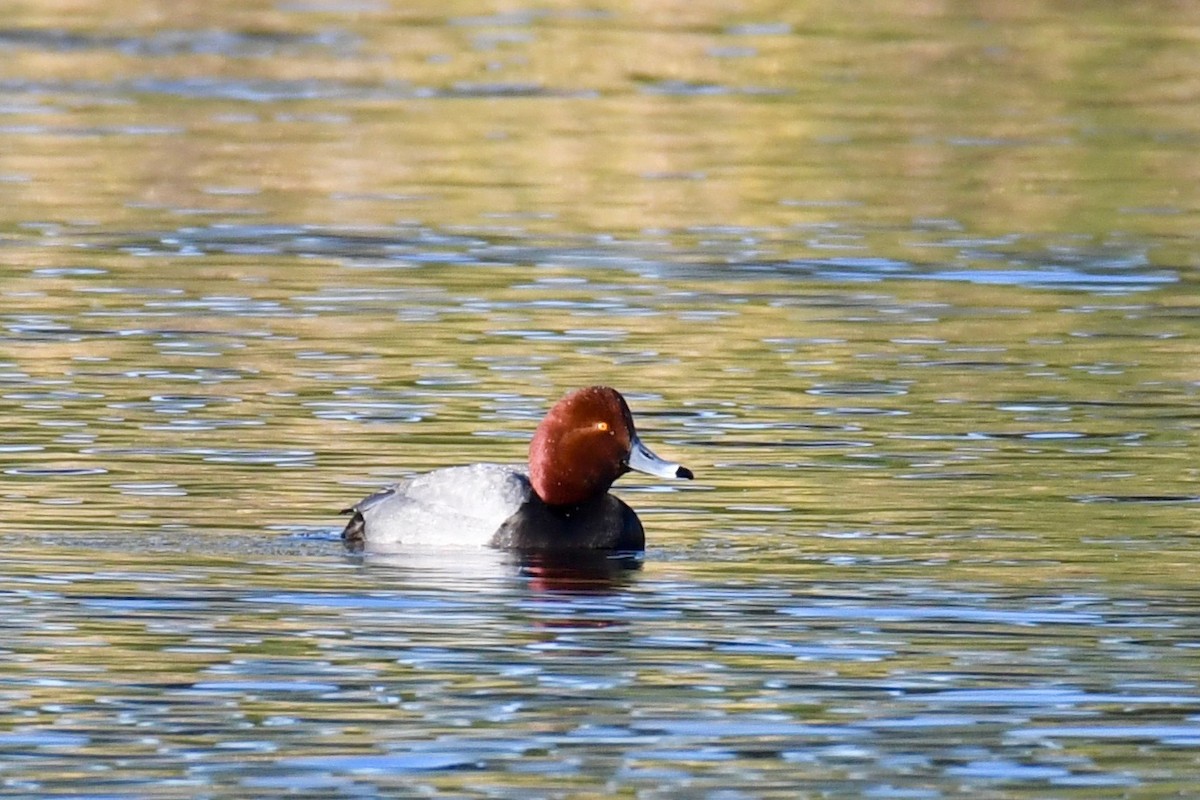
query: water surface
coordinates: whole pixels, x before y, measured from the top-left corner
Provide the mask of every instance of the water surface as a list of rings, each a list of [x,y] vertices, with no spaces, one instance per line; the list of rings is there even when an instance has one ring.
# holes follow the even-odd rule
[[[702,4],[651,9],[614,2],[586,8],[360,4],[21,7],[0,26],[0,568],[0,792],[10,796],[197,797],[402,795],[464,797],[1177,797],[1197,785],[1200,708],[1195,541],[1198,481],[1197,90],[1196,14],[1187,7],[945,6]],[[526,561],[490,551],[363,557],[341,549],[337,511],[378,486],[425,468],[482,460],[520,462],[536,420],[567,389],[603,381],[626,392],[648,444],[697,472],[686,485],[627,475],[617,492],[641,514],[650,546],[635,563]]]

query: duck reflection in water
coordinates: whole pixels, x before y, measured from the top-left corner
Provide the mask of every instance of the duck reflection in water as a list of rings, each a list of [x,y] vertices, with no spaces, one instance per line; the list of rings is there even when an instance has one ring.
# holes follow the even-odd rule
[[[514,553],[515,563],[521,575],[527,578],[529,587],[533,591],[583,595],[600,595],[609,594],[628,585],[642,566],[640,554],[631,552],[613,553],[601,551],[554,551]]]
[[[465,550],[427,550],[415,548],[410,550],[372,551],[352,550],[348,555],[354,562],[369,569],[382,569],[394,574],[385,581],[412,589],[421,587],[440,592],[498,592],[501,596],[521,586],[534,594],[559,594],[583,596],[605,595],[619,592],[629,585],[642,570],[642,553],[576,550],[525,552],[481,548]]]

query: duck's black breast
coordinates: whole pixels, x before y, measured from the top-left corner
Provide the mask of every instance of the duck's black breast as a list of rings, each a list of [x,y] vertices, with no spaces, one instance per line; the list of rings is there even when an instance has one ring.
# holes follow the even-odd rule
[[[613,495],[606,494],[600,498],[581,505],[565,507],[549,506],[535,497],[524,504],[502,524],[491,540],[492,547],[530,552],[574,549],[640,551],[644,549],[645,539],[643,526],[635,512],[625,503]]]

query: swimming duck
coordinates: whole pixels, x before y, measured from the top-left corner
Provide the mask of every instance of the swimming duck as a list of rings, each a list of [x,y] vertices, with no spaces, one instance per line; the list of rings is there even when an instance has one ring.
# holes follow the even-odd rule
[[[528,470],[496,464],[477,464],[439,469],[408,479],[369,496],[342,512],[352,515],[341,536],[352,547],[374,549],[413,545],[430,546],[486,545],[525,552],[578,548],[629,551],[644,550],[644,529],[634,510],[608,491],[615,480],[631,469],[664,478],[693,479],[691,470],[658,457],[640,441],[627,402],[617,390],[603,385],[572,391],[555,404],[538,426],[530,446]]]

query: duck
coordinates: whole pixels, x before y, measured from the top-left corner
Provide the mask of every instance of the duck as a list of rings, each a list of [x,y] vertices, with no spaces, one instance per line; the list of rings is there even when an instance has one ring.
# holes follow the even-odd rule
[[[607,386],[591,386],[572,391],[555,403],[537,427],[529,447],[528,468],[486,463],[440,468],[402,481],[370,495],[341,512],[351,516],[341,535],[347,546],[356,550],[386,550],[411,546],[483,546],[529,553],[569,550],[640,552],[645,549],[645,529],[632,507],[608,492],[615,480],[632,470],[666,479],[694,479],[691,469],[656,456],[639,438],[629,406],[619,391]]]

